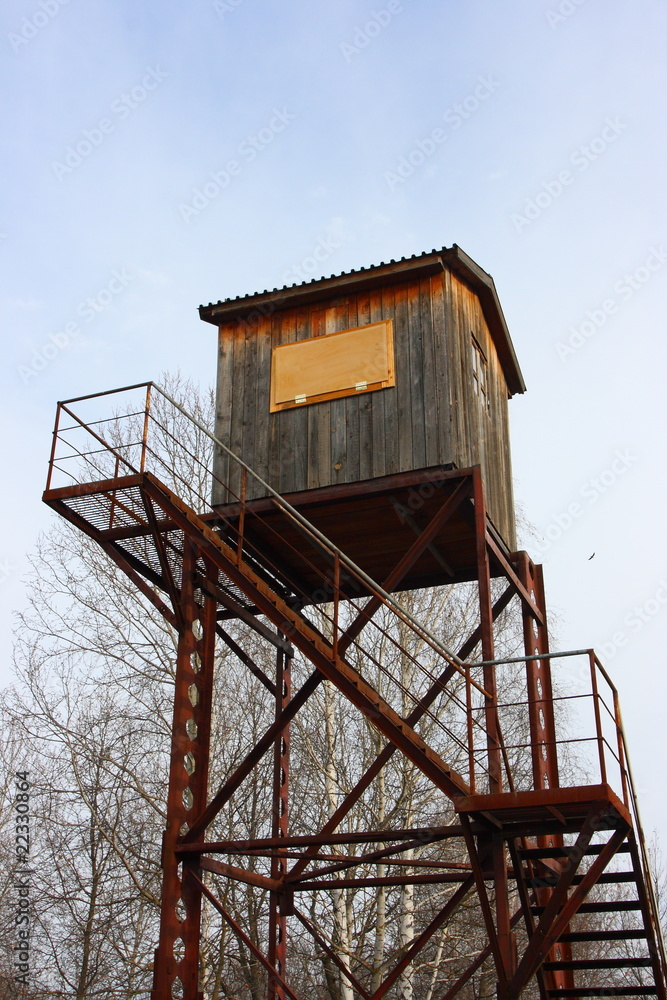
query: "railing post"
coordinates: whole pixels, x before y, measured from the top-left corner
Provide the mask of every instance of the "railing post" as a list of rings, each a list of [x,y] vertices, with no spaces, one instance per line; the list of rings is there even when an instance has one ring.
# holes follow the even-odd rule
[[[114,489],[111,495],[111,501],[109,523],[109,531],[113,528],[117,503],[116,502],[116,495],[117,491]],[[120,464],[120,457],[116,455],[114,478],[118,479]]]
[[[333,613],[333,655],[335,661],[338,657],[339,619],[339,600],[340,578],[340,558],[337,551],[334,556],[334,575],[333,584],[334,588]]]
[[[247,470],[243,467],[241,473],[241,480],[240,501],[241,507],[239,517],[237,545],[237,564],[241,564],[243,547],[245,522],[247,484]]]
[[[601,778],[603,783],[607,784],[607,777],[606,764],[604,750],[604,741],[599,701],[599,694],[597,682],[597,672],[595,651],[589,649],[589,660],[591,676],[592,693],[596,726],[598,748]]]
[[[57,405],[57,411],[54,426],[52,444],[49,462],[49,466],[47,478],[46,490],[50,489],[51,485],[53,470],[56,454],[59,430],[59,426],[61,409],[60,401]]]
[[[623,800],[626,807],[630,808],[629,798],[628,779],[625,759],[623,735],[619,698],[617,690],[613,688],[614,714],[614,719],[616,728],[619,762]]]
[[[469,763],[469,783],[472,795],[476,790],[475,760],[474,753],[474,731],[473,718],[472,689],[470,671],[470,666],[466,663],[465,670],[466,697],[467,735]]]
[[[142,448],[141,455],[140,470],[142,473],[145,471],[147,443],[148,439],[151,401],[151,397],[152,383],[148,383],[146,390],[146,397],[144,423],[142,439]]]

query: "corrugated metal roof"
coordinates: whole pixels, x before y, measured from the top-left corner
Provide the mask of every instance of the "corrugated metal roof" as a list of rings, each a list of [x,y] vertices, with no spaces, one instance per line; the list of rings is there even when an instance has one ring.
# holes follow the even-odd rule
[[[455,244],[449,248],[435,249],[395,260],[294,284],[226,299],[200,306],[199,311],[201,319],[217,326],[244,321],[255,312],[258,317],[330,297],[334,294],[352,293],[379,285],[408,280],[447,268],[471,286],[479,298],[504,371],[510,394],[524,393],[525,385],[494,284],[490,276]]]

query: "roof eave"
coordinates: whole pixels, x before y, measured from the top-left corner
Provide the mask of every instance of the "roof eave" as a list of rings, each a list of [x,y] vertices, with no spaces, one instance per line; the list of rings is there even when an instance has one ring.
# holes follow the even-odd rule
[[[525,393],[526,387],[492,277],[455,244],[451,247],[416,257],[326,278],[314,279],[310,282],[199,307],[200,318],[218,327],[230,323],[242,324],[252,317],[270,316],[277,311],[309,304],[341,295],[354,293],[391,284],[402,280],[409,281],[442,272],[446,267],[472,287],[478,296],[504,372],[510,395]]]

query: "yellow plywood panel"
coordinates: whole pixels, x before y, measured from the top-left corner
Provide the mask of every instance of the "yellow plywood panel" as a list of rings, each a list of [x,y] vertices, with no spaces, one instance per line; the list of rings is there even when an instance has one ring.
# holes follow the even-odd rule
[[[272,354],[271,385],[271,411],[332,399],[362,391],[370,391],[394,385],[393,326],[391,319],[361,327],[274,347]]]

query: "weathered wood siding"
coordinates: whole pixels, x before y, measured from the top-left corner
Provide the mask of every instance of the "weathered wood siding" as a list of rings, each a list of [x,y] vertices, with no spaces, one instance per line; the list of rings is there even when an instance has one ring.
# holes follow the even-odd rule
[[[506,383],[477,295],[447,269],[439,274],[297,308],[282,309],[253,323],[224,324],[220,329],[216,435],[276,490],[285,493],[443,465],[482,466],[488,498],[489,513],[508,545],[514,549],[515,540]],[[394,323],[396,386],[274,413],[269,412],[271,350],[274,346],[392,318]],[[474,335],[488,359],[489,414],[474,393],[470,335]],[[238,496],[240,490],[240,470],[219,456],[216,475]],[[248,479],[248,497],[263,496],[261,486]],[[219,500],[233,499],[218,493]]]

